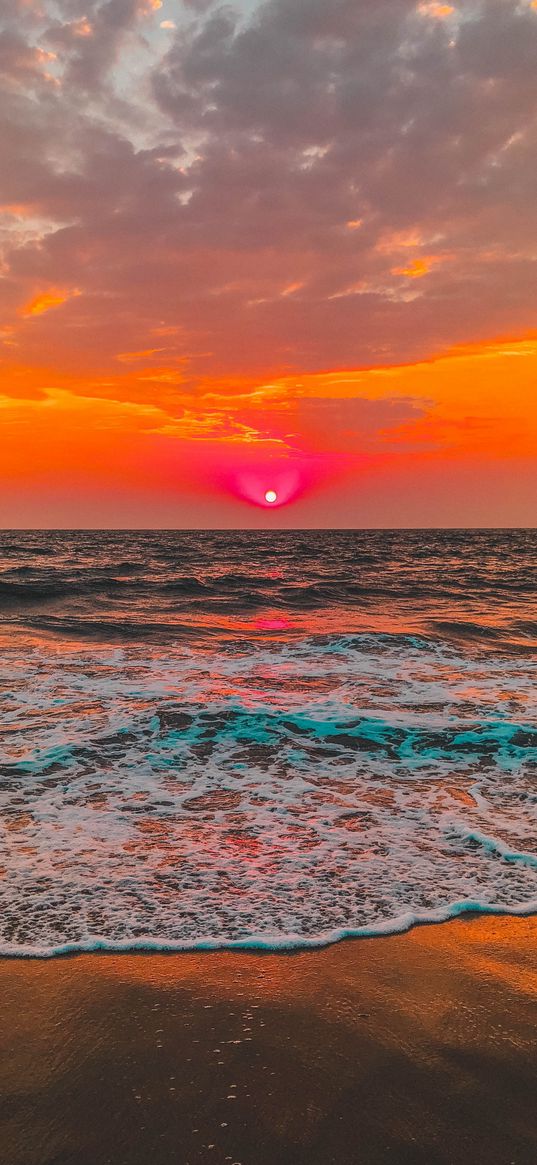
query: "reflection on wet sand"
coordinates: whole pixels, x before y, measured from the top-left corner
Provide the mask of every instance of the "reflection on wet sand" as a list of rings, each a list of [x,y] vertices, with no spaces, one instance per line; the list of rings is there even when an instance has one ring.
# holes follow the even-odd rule
[[[486,1165],[532,1165],[537,1159],[537,1122],[534,1103],[537,972],[537,919],[481,918],[418,928],[406,935],[342,943],[321,951],[284,956],[228,953],[165,955],[96,955],[40,961],[0,961],[0,989],[4,1003],[0,1032],[0,1085],[4,1098],[0,1140],[8,1165],[200,1165],[207,1162],[247,1165],[388,1165]]]

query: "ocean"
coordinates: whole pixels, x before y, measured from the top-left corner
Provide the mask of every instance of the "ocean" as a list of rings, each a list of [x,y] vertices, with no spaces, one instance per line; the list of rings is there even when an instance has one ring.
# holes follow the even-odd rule
[[[95,949],[181,949],[231,946],[276,949],[315,946],[348,936],[403,930],[420,921],[439,921],[468,910],[528,913],[537,910],[537,537],[533,530],[508,531],[0,532],[0,954],[31,956]]]

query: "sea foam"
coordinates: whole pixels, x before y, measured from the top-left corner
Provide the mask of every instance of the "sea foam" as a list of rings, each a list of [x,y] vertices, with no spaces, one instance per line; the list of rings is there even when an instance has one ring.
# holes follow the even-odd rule
[[[537,900],[537,698],[533,660],[522,628],[536,625],[528,594],[530,572],[493,556],[485,536],[447,556],[441,539],[424,551],[417,567],[403,539],[363,541],[366,577],[356,578],[359,555],[353,540],[338,543],[338,554],[319,556],[319,537],[284,542],[275,571],[270,545],[244,538],[231,554],[216,536],[151,536],[146,563],[138,534],[119,548],[108,534],[96,551],[87,536],[60,536],[58,559],[41,566],[35,536],[21,536],[5,569],[29,587],[23,605],[8,602],[3,624],[0,784],[0,868],[2,891],[0,953],[35,957],[85,950],[293,949],[319,946],[348,937],[390,933],[471,911],[521,914],[535,911]],[[480,574],[469,605],[458,563],[462,553]],[[417,616],[416,595],[429,581],[428,617]],[[329,609],[309,610],[314,596],[332,594]],[[240,610],[241,587],[257,597]],[[366,612],[355,597],[360,590],[370,596]],[[387,613],[382,608],[390,588],[393,600]],[[54,599],[51,571],[61,585]],[[492,626],[491,596],[499,605]]]

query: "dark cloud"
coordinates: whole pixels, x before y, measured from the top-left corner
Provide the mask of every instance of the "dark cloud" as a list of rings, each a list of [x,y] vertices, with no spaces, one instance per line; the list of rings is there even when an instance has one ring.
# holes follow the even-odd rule
[[[172,43],[158,38],[159,12],[146,0],[45,4],[41,19],[25,5],[6,0],[0,23],[0,78],[3,88],[0,122],[0,201],[6,217],[1,233],[4,313],[26,360],[52,359],[114,370],[119,352],[156,347],[155,334],[170,328],[166,358],[183,361],[191,381],[208,372],[235,375],[390,363],[429,355],[458,342],[524,331],[534,323],[535,269],[537,12],[521,0],[466,0],[446,14],[442,5],[383,0],[268,0],[249,13],[197,3],[187,4]],[[45,286],[65,288],[65,305],[21,322],[20,306]]]

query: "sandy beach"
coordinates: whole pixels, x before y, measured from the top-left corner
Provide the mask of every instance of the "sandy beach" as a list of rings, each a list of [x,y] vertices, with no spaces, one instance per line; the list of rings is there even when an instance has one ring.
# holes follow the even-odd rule
[[[352,1163],[533,1165],[537,1158],[536,1068],[537,918],[478,918],[419,928],[400,936],[346,942],[320,951],[287,955],[212,953],[172,955],[86,955],[39,961],[3,960],[0,965],[2,1003],[0,1072],[3,1101],[0,1129],[1,1161],[7,1165],[186,1165],[204,1162],[244,1165],[348,1165]]]

